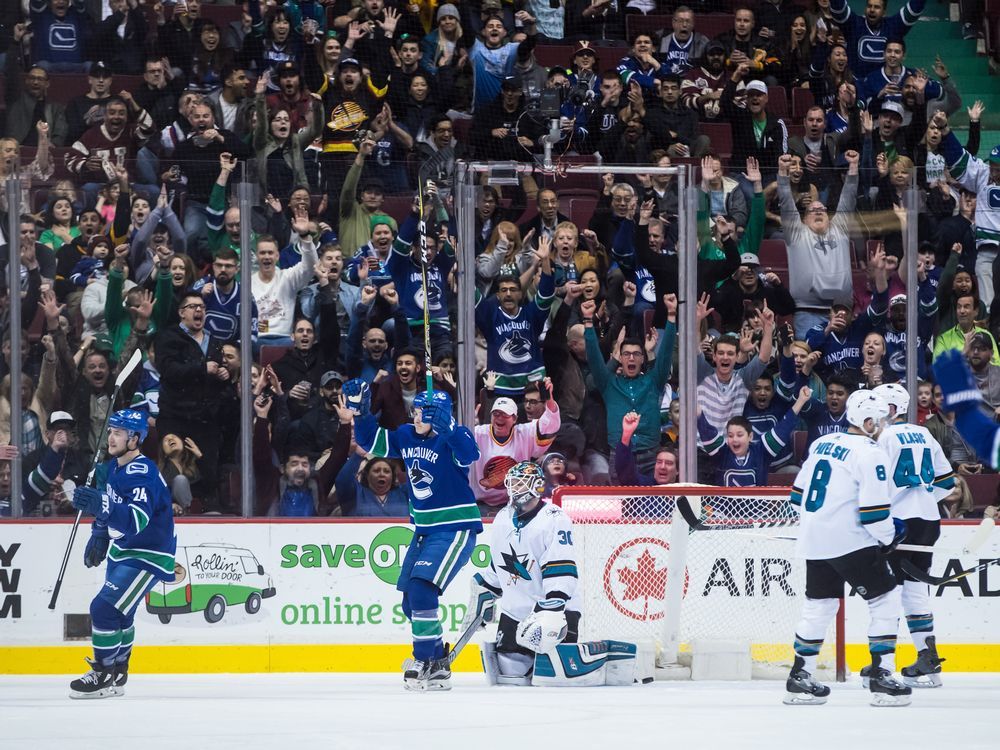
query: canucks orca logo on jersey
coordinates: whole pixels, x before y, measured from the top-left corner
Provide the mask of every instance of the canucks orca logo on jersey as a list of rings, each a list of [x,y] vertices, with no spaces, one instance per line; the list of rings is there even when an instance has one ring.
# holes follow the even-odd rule
[[[499,355],[503,361],[512,364],[520,364],[531,360],[531,342],[526,338],[516,329],[500,348]]]
[[[428,299],[429,301],[427,306],[429,310],[440,310],[442,306],[440,296],[440,290],[436,285],[428,284]],[[417,287],[413,297],[414,303],[418,309],[423,309],[424,305],[424,294],[422,288]]]
[[[407,471],[412,491],[415,498],[422,500],[431,496],[432,492],[431,485],[433,481],[433,476],[428,472],[421,468],[417,460],[413,460],[407,467]]]
[[[510,554],[501,551],[503,562],[499,567],[499,569],[511,575],[514,582],[518,579],[528,581],[532,580],[528,568],[528,554],[518,555],[510,544]]]

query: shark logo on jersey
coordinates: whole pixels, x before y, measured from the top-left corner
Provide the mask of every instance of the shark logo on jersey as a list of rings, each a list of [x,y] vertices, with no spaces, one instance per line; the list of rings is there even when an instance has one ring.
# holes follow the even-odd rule
[[[531,344],[529,340],[523,336],[516,329],[500,348],[499,355],[502,360],[510,364],[521,364],[531,359]]]
[[[432,492],[431,485],[433,481],[433,476],[429,473],[420,467],[418,461],[414,460],[407,466],[407,471],[411,489],[415,498],[422,500],[431,496]]]
[[[528,570],[528,554],[518,555],[510,545],[510,554],[501,551],[503,562],[499,567],[499,569],[511,575],[512,581],[516,583],[518,579],[528,581],[532,580],[531,576]]]

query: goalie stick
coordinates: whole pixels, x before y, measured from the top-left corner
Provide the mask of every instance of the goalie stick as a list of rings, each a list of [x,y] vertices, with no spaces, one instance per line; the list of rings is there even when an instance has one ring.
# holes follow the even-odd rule
[[[797,541],[796,535],[757,533],[755,531],[765,531],[770,528],[780,528],[781,524],[774,521],[753,522],[718,525],[708,525],[697,517],[687,497],[676,496],[675,503],[683,518],[693,531],[730,531],[744,535],[755,536],[780,541]],[[968,541],[959,552],[968,554],[978,549],[992,532],[994,527],[993,519],[986,518],[979,525]],[[952,551],[928,545],[908,544],[904,542],[894,548],[900,551],[921,552],[947,552]],[[926,577],[927,573],[921,573]]]
[[[113,412],[122,387],[125,382],[133,373],[142,360],[142,354],[137,347],[116,378],[112,395],[102,429],[99,434],[107,446],[107,435],[108,423]],[[83,511],[79,510],[74,521],[58,575],[48,606],[49,610],[54,610],[60,592],[68,562],[82,517]],[[104,450],[99,446],[95,453],[92,465],[84,486],[92,486],[97,468],[104,454]]]

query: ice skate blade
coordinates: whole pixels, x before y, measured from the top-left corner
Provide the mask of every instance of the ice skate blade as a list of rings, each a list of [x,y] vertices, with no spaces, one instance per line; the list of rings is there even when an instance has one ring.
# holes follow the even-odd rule
[[[120,697],[124,696],[125,692],[124,686],[116,686],[112,688],[113,694],[112,692],[112,697]]]
[[[71,690],[69,694],[69,698],[76,700],[103,699],[116,696],[115,688],[109,687],[94,692],[86,693]]]
[[[883,693],[872,693],[870,704],[876,707],[887,707],[906,706],[911,704],[911,695],[903,695],[893,696]]]
[[[425,679],[409,678],[404,678],[404,687],[407,691],[416,692],[425,692],[427,689],[427,683]]]
[[[449,680],[445,681],[435,680],[431,680],[426,683],[425,691],[429,692],[442,691],[450,691],[452,687]]]
[[[912,688],[923,689],[942,687],[942,681],[939,674],[928,674],[914,677],[910,677],[905,675],[901,675],[901,681],[906,685]]]
[[[787,692],[783,701],[784,705],[821,705],[827,702],[829,696],[817,696],[807,693],[797,693]]]
[[[867,690],[870,688],[870,678],[866,676],[864,676],[860,679],[862,679],[862,684],[864,689]]]

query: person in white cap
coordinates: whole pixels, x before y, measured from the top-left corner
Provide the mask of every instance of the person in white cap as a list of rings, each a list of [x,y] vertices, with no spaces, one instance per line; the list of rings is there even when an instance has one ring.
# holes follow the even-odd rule
[[[76,423],[72,415],[65,411],[54,411],[49,415],[45,432],[46,445],[24,457],[24,467],[27,478],[22,487],[23,511],[25,515],[38,514],[45,516],[51,515],[58,510],[60,504],[69,501],[74,488],[84,482],[89,468],[86,459],[79,450]]]
[[[475,426],[474,435],[481,456],[472,466],[472,487],[477,501],[484,514],[493,515],[508,502],[504,481],[508,470],[518,462],[531,460],[544,454],[552,443],[561,425],[559,406],[552,397],[551,382],[548,378],[538,386],[541,399],[546,401],[544,414],[538,419],[518,424],[518,408],[513,399],[506,397],[495,399],[491,409],[489,423]]]

